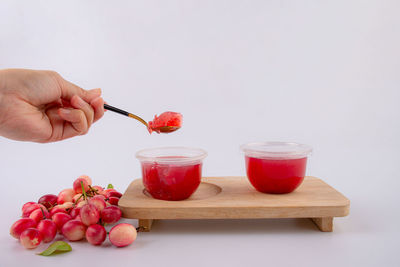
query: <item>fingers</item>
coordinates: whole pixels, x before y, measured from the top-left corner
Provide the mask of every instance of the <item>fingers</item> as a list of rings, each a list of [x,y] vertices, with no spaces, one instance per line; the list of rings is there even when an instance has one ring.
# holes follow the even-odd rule
[[[104,100],[100,97],[98,97],[96,98],[90,102],[90,104],[94,110],[94,122],[95,122],[101,118],[104,114]]]
[[[61,139],[65,139],[78,135],[82,135],[87,133],[88,129],[88,124],[85,113],[82,110],[78,109],[69,109],[61,108],[57,110],[60,117],[70,123],[68,123],[64,125],[63,133]]]
[[[71,108],[59,108],[58,111],[59,116],[68,123],[64,124],[64,128],[63,133],[61,138],[64,139],[79,135],[83,135],[87,133],[92,123],[96,121],[101,118],[104,114],[104,100],[100,97],[93,99],[90,104],[86,102],[78,96],[72,96],[70,104]]]
[[[94,118],[94,111],[92,107],[86,102],[81,98],[78,96],[73,96],[71,99],[71,105],[73,108],[82,110],[86,118],[88,128],[92,125]]]

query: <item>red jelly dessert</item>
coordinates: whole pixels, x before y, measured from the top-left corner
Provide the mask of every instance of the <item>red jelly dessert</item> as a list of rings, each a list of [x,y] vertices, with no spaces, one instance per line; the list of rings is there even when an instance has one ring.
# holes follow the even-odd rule
[[[189,198],[197,189],[201,181],[202,161],[206,156],[207,154],[204,150],[198,149],[179,147],[167,147],[163,148],[159,148],[142,150],[137,153],[136,156],[141,162],[143,183],[146,190],[153,198],[164,200],[183,200]]]
[[[263,143],[251,143],[242,146],[242,150],[245,152],[245,156],[247,175],[249,180],[256,190],[265,193],[279,194],[292,192],[301,184],[304,178],[306,170],[307,157],[313,149],[309,146],[295,143],[275,142],[267,142]]]
[[[182,120],[183,116],[180,113],[167,111],[163,113],[158,116],[156,114],[153,120],[148,122],[148,130],[150,134],[154,131],[158,133],[167,133],[172,132],[180,128],[182,124]]]

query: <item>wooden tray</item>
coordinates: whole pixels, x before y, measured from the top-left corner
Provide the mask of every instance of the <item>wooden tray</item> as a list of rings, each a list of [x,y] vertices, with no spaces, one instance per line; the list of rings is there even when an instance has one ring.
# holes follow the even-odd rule
[[[146,231],[150,231],[154,219],[219,219],[284,218],[311,218],[321,231],[328,232],[333,231],[333,217],[343,217],[349,214],[350,201],[340,193],[320,179],[313,177],[306,177],[300,187],[290,194],[264,194],[255,190],[248,181],[246,177],[205,177],[197,190],[189,199],[181,201],[167,201],[154,199],[146,194],[141,180],[134,180],[119,201],[119,205],[125,218],[139,219],[139,226],[144,227]]]

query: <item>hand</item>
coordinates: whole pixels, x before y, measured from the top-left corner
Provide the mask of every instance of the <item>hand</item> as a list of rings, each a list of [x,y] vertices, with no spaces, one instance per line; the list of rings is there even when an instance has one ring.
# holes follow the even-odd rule
[[[41,71],[18,69],[8,69],[6,70],[0,70],[0,135],[12,139],[22,141],[30,141],[44,143],[58,141],[80,135],[86,134],[92,124],[103,116],[104,112],[104,102],[101,96],[101,89],[95,89],[87,91],[63,79],[58,73],[51,71]]]

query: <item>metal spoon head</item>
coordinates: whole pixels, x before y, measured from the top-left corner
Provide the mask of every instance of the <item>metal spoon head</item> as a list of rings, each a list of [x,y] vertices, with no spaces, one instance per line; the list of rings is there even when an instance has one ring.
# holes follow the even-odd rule
[[[160,133],[170,133],[175,131],[181,128],[178,126],[164,126],[160,127],[152,130]]]

